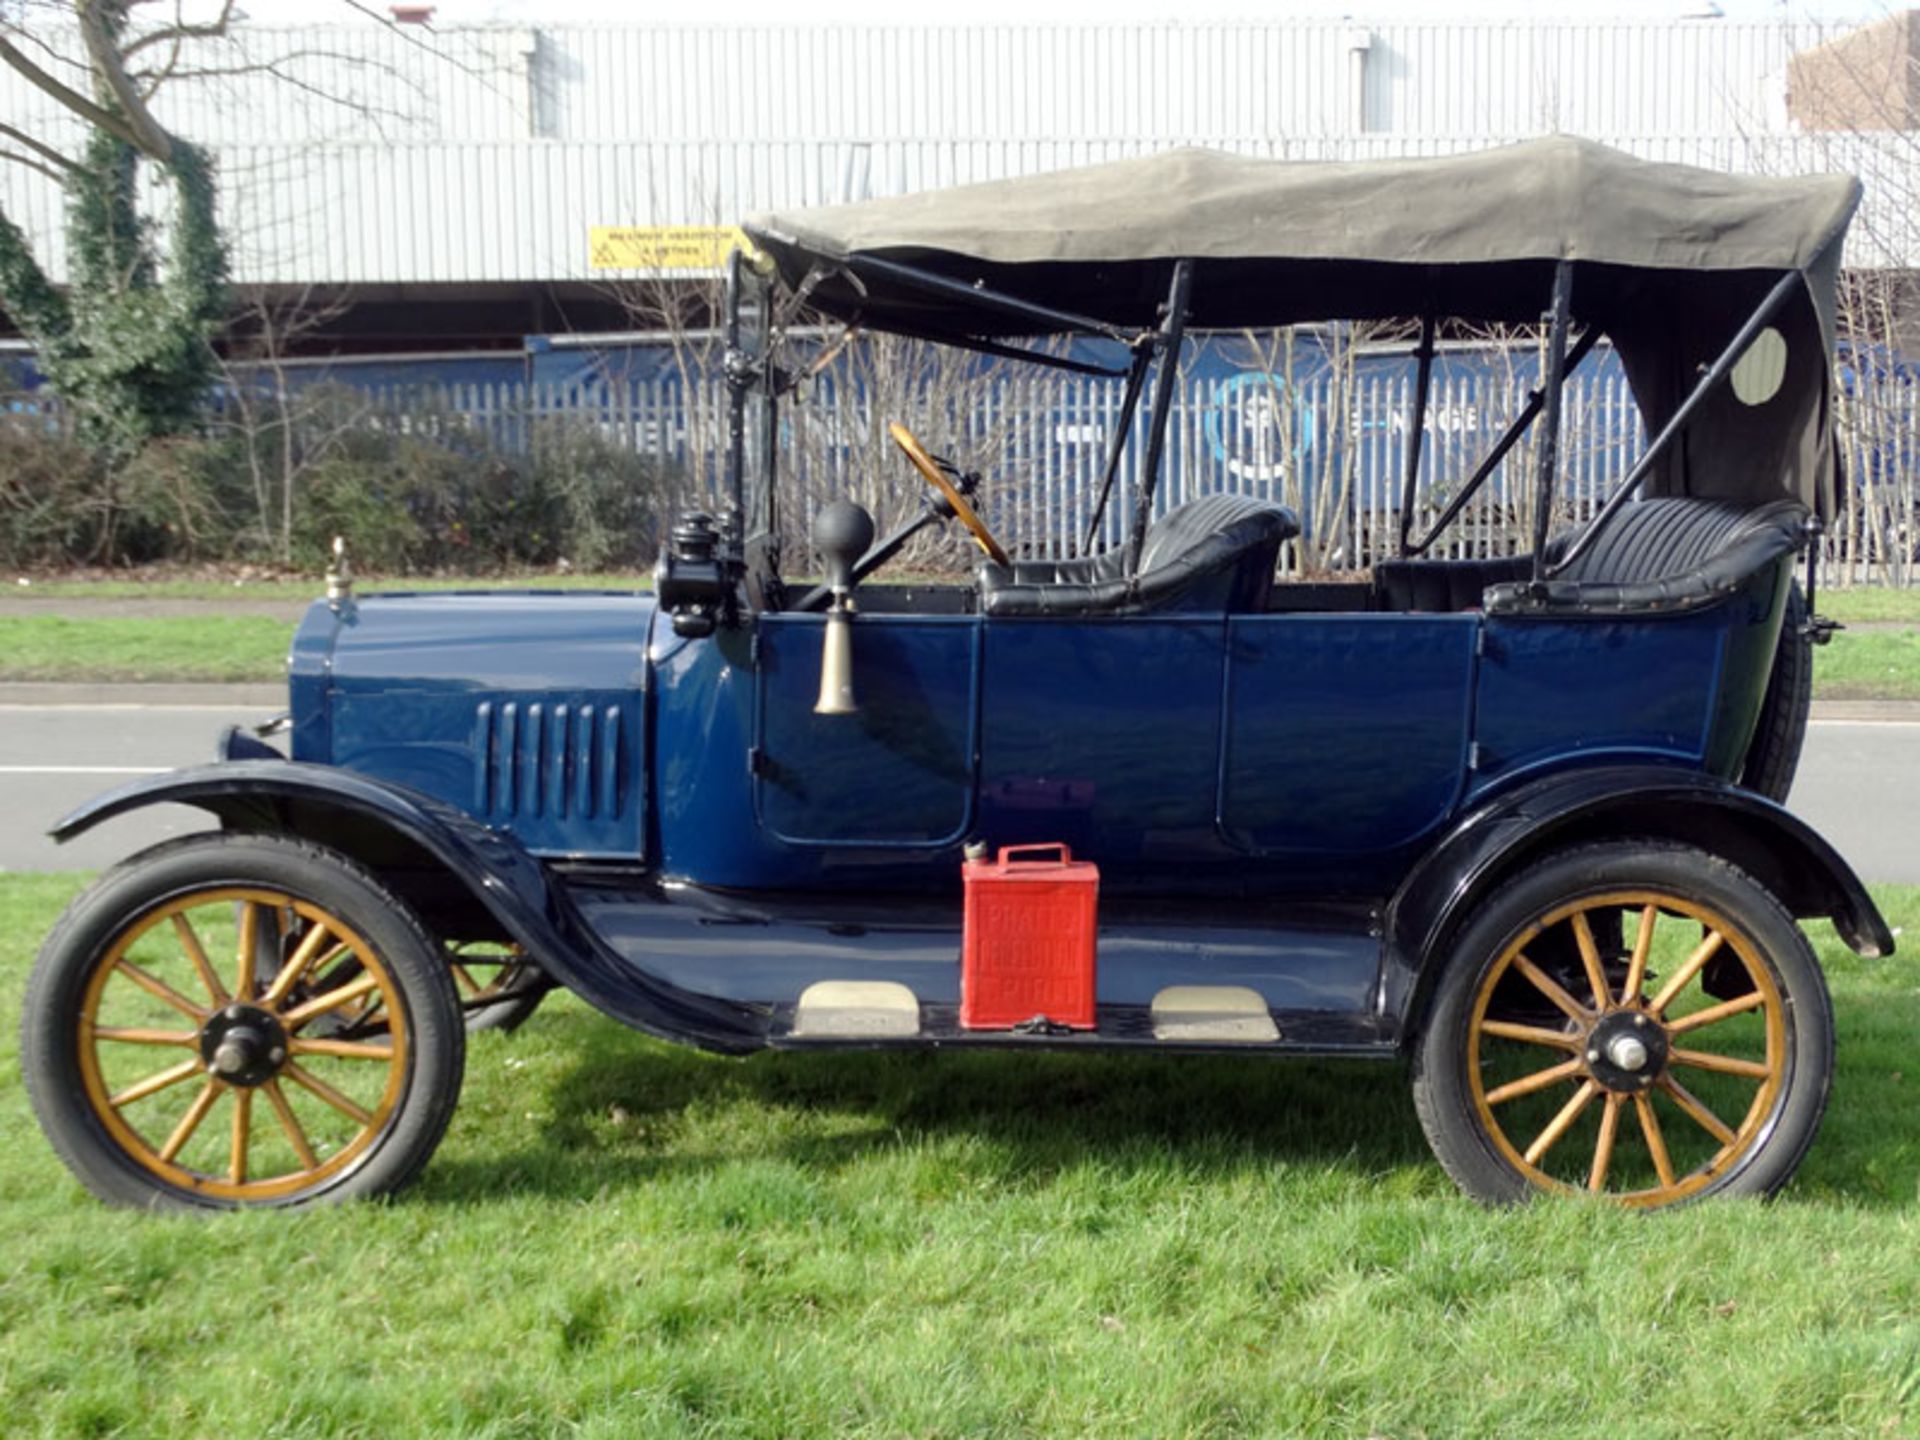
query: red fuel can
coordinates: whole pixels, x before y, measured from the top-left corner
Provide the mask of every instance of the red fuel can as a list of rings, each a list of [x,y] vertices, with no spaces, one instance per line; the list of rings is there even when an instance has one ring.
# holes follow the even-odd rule
[[[1075,862],[1065,843],[1003,847],[996,860],[968,858],[963,864],[965,899],[960,1022],[965,1029],[1007,1029],[1039,1017],[1069,1028],[1090,1029],[1095,1026],[1095,968],[1098,868],[1091,862]]]

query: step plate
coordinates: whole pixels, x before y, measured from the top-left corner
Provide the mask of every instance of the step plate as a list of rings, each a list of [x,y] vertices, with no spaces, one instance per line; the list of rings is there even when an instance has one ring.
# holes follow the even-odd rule
[[[1154,996],[1150,1009],[1155,1039],[1166,1042],[1270,1044],[1278,1042],[1281,1036],[1263,997],[1247,987],[1182,985],[1165,988]]]
[[[822,981],[804,990],[795,1008],[791,1034],[798,1038],[823,1039],[876,1039],[913,1037],[921,1033],[920,1007],[914,993],[903,984],[877,981]]]

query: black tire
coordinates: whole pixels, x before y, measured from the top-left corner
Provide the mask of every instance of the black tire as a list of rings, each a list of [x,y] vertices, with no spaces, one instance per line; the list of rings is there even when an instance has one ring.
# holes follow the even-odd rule
[[[1807,609],[1801,585],[1796,580],[1790,588],[1773,666],[1758,721],[1739,776],[1740,785],[1779,803],[1785,803],[1796,773],[1809,719],[1814,665],[1813,644],[1805,632]]]
[[[43,945],[23,1002],[22,1062],[32,1107],[55,1150],[88,1190],[110,1203],[143,1208],[222,1209],[309,1204],[391,1193],[415,1178],[443,1137],[461,1088],[466,1040],[453,983],[440,951],[408,907],[358,864],[322,847],[279,836],[214,834],[169,841],[120,863],[74,901]],[[120,1088],[112,1069],[156,1065],[152,1046],[183,1046],[185,1059],[148,1078]],[[225,1166],[194,1163],[225,1129]],[[156,1027],[115,1018],[143,1004],[161,1016]],[[241,936],[230,952],[220,942],[228,924]],[[194,1096],[177,1122],[170,1119],[187,1093]],[[342,1013],[358,1014],[358,1028],[341,1026]]]
[[[1790,1179],[1816,1134],[1831,1082],[1833,1044],[1831,1004],[1816,958],[1798,926],[1769,892],[1729,862],[1688,847],[1653,841],[1621,841],[1562,851],[1503,884],[1452,942],[1414,1058],[1415,1106],[1437,1159],[1465,1192],[1485,1203],[1515,1203],[1544,1192],[1590,1190],[1630,1206],[1655,1207],[1718,1194],[1771,1195]],[[1592,936],[1604,1005],[1575,937],[1576,911]],[[1610,947],[1591,916],[1623,914],[1618,948]],[[1655,907],[1638,978],[1632,956],[1648,907]],[[1514,957],[1560,988],[1557,1000]],[[1699,1106],[1729,1137],[1714,1132],[1691,1106]]]

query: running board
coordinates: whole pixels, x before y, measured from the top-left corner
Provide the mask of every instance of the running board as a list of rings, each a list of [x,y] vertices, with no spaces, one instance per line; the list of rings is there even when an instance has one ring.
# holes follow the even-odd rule
[[[658,1020],[662,998],[693,1007],[731,1007],[752,1025],[731,1048],[909,1048],[914,1047],[1108,1049],[1315,1055],[1394,1055],[1400,1036],[1376,1005],[1382,950],[1362,905],[1288,907],[1247,902],[1229,923],[1197,924],[1198,904],[1122,899],[1104,907],[1099,934],[1096,1027],[1064,1032],[1041,1020],[1014,1030],[967,1030],[959,1024],[962,940],[956,906],[931,897],[742,896],[665,882],[577,883],[565,895],[600,989],[589,995],[598,1006],[654,1033],[683,1038]],[[629,989],[654,1007],[639,1023],[619,1001]]]
[[[921,1035],[921,1013],[919,999],[903,984],[880,981],[829,980],[809,985],[795,1005],[789,1033],[792,1039],[852,1041],[909,1038]],[[1154,1040],[1164,1043],[1275,1044],[1281,1035],[1261,995],[1247,987],[1185,985],[1162,989],[1147,1008]],[[1009,1028],[1009,1033],[1031,1037],[1056,1035],[1064,1028],[1040,1023]]]
[[[862,1007],[847,1004],[843,988],[872,982],[825,982],[843,1003],[808,1002],[804,1016],[800,1005],[778,1006],[772,1016],[768,1045],[784,1049],[885,1048],[1115,1050],[1191,1053],[1341,1056],[1391,1058],[1396,1052],[1391,1040],[1345,1016],[1299,1012],[1253,1016],[1242,1010],[1179,1010],[1172,1013],[1179,1028],[1168,1028],[1166,1011],[1157,1017],[1150,1005],[1100,1005],[1093,1030],[1072,1030],[1039,1022],[1009,1030],[972,1030],[960,1026],[958,1005],[921,1000],[917,1005],[917,1030],[906,1030],[903,1011],[887,1011],[899,1030],[862,1029]]]

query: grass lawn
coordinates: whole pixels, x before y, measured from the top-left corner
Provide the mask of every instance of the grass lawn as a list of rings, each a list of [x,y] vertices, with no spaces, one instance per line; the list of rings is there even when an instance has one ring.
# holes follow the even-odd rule
[[[1815,697],[1831,699],[1920,699],[1920,625],[1912,629],[1846,631],[1837,634],[1827,646],[1815,652]]]
[[[174,616],[139,618],[7,614],[0,609],[0,681],[270,681],[282,678],[293,627],[271,616],[239,615]]]
[[[132,578],[111,578],[110,573],[88,572],[78,576],[33,576],[27,586],[18,585],[18,576],[7,581],[15,595],[45,599],[114,599],[217,600],[247,599],[301,601],[317,598],[324,588],[318,571],[309,575],[272,576],[238,581],[215,574],[137,575]],[[545,572],[514,576],[488,577],[357,577],[356,583],[363,592],[383,589],[432,590],[519,588],[554,589],[650,589],[650,573],[606,574],[553,574]]]
[[[1815,927],[1836,993],[1840,1069],[1825,1131],[1787,1197],[1636,1218],[1573,1200],[1490,1214],[1457,1196],[1424,1149],[1399,1068],[1228,1060],[966,1055],[704,1057],[647,1041],[558,997],[515,1036],[479,1036],[453,1132],[419,1185],[395,1203],[278,1216],[150,1217],[101,1209],[67,1178],[36,1131],[15,1078],[16,1007],[33,948],[77,883],[73,876],[0,878],[0,1279],[0,1434],[24,1435],[923,1436],[1510,1436],[1909,1435],[1920,1425],[1920,1106],[1920,979],[1909,958],[1861,962]],[[1920,890],[1882,890],[1893,923],[1914,932]]]
[[[1920,588],[1895,588],[1861,586],[1845,589],[1821,587],[1816,597],[1819,613],[1847,623],[1908,623],[1920,625]]]

